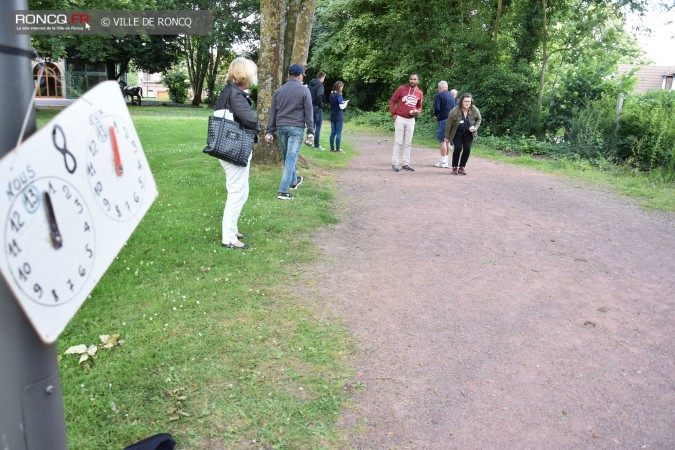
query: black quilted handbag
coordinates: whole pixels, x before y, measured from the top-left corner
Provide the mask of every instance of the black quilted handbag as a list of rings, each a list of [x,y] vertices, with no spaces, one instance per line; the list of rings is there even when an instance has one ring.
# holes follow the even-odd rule
[[[203,152],[222,160],[226,161],[238,166],[244,167],[248,165],[249,159],[253,149],[253,145],[256,137],[254,131],[248,132],[241,125],[234,121],[219,117],[211,116],[210,115],[208,125],[207,145],[204,149]]]
[[[247,167],[256,137],[256,132],[252,130],[247,130],[239,123],[222,117],[210,116],[208,124],[207,141],[207,145],[203,150],[203,152],[217,158],[231,163],[238,166]],[[227,89],[227,97],[224,103],[226,108],[229,106],[229,98],[231,93],[231,89]]]

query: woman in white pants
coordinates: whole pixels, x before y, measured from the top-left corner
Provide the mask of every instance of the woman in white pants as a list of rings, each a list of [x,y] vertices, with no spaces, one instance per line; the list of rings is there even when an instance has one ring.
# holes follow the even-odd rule
[[[242,57],[238,57],[230,64],[227,75],[227,84],[222,90],[215,104],[215,111],[225,110],[224,117],[236,120],[247,129],[256,132],[256,143],[257,141],[257,133],[260,129],[260,125],[251,107],[252,103],[246,91],[250,85],[257,82],[257,67],[254,62]],[[241,241],[245,236],[239,233],[237,223],[242,209],[248,197],[249,191],[249,180],[250,158],[247,167],[242,167],[220,160],[221,165],[225,171],[227,195],[222,222],[222,246],[228,248],[243,249],[251,247]]]

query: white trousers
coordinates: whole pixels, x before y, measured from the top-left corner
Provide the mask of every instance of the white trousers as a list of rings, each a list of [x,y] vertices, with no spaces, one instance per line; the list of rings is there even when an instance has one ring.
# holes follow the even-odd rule
[[[249,164],[245,167],[240,167],[225,161],[219,160],[225,172],[226,178],[226,185],[227,195],[222,222],[222,244],[231,244],[238,241],[237,237],[238,229],[237,223],[242,209],[248,198],[249,192],[249,185],[250,159]]]
[[[392,159],[392,164],[399,165],[399,159],[402,155],[402,165],[409,165],[410,161],[411,143],[415,127],[415,118],[407,119],[397,115],[395,123],[395,136]]]

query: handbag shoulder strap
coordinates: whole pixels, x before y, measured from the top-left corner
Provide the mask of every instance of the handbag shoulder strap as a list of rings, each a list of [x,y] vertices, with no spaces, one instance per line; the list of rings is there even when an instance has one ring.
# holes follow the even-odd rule
[[[230,99],[232,94],[233,88],[233,86],[229,83],[228,82],[224,89],[226,94],[224,103],[225,105],[225,109],[229,111],[232,116],[232,120],[236,121],[241,127],[241,124],[239,120],[234,116],[234,113],[230,106]]]

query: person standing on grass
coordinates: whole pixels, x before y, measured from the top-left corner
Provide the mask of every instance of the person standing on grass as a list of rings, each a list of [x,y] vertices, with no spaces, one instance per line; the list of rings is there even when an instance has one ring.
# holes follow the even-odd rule
[[[313,109],[313,114],[315,129],[313,146],[317,150],[324,150],[324,148],[320,146],[320,135],[323,117],[323,108],[324,82],[326,75],[323,71],[319,71],[317,74],[315,79],[311,80],[308,86],[311,94]]]
[[[344,120],[343,110],[347,106],[347,102],[343,99],[342,94],[344,83],[341,81],[337,81],[334,85],[331,93],[329,97],[331,130],[330,139],[330,152],[343,152],[341,149],[341,138]]]
[[[402,164],[401,169],[409,171],[415,171],[410,164],[410,159],[411,143],[415,127],[415,118],[420,115],[422,108],[423,92],[418,88],[419,78],[416,73],[411,73],[409,77],[409,83],[398,88],[390,99],[390,112],[395,123],[395,139],[392,158],[392,169],[395,173],[399,171],[399,161],[402,153]]]
[[[240,123],[246,130],[250,130],[256,134],[256,140],[261,127],[251,107],[252,103],[246,91],[250,85],[257,83],[257,67],[254,62],[240,56],[231,62],[227,75],[227,84],[222,90],[215,104],[214,112],[224,110],[223,115]],[[249,190],[249,182],[250,158],[246,167],[241,167],[219,159],[226,176],[226,185],[227,195],[222,222],[222,246],[228,248],[244,249],[250,246],[241,242],[245,236],[239,233],[237,224],[242,209],[248,198]]]
[[[448,144],[445,140],[445,127],[448,116],[450,112],[455,106],[455,99],[452,94],[448,90],[448,84],[445,80],[438,83],[438,92],[434,97],[434,115],[437,122],[437,128],[436,135],[437,139],[440,144],[440,161],[434,165],[434,167],[443,168],[448,168],[448,161],[449,147],[451,148],[452,144]]]
[[[305,73],[303,67],[298,64],[292,64],[288,69],[288,78],[286,83],[274,91],[266,131],[265,142],[273,142],[273,133],[276,131],[284,162],[284,167],[277,198],[283,200],[289,200],[295,197],[287,191],[297,188],[303,181],[303,177],[296,174],[296,164],[302,143],[305,126],[307,127],[307,137],[306,142],[313,142],[314,125],[313,112],[310,91],[301,83]]]
[[[451,111],[447,120],[445,131],[445,142],[454,144],[454,149],[452,159],[452,175],[467,175],[465,167],[469,157],[473,141],[477,136],[477,131],[480,126],[482,120],[480,112],[477,107],[473,104],[473,99],[471,93],[465,93],[460,97],[459,104]]]

